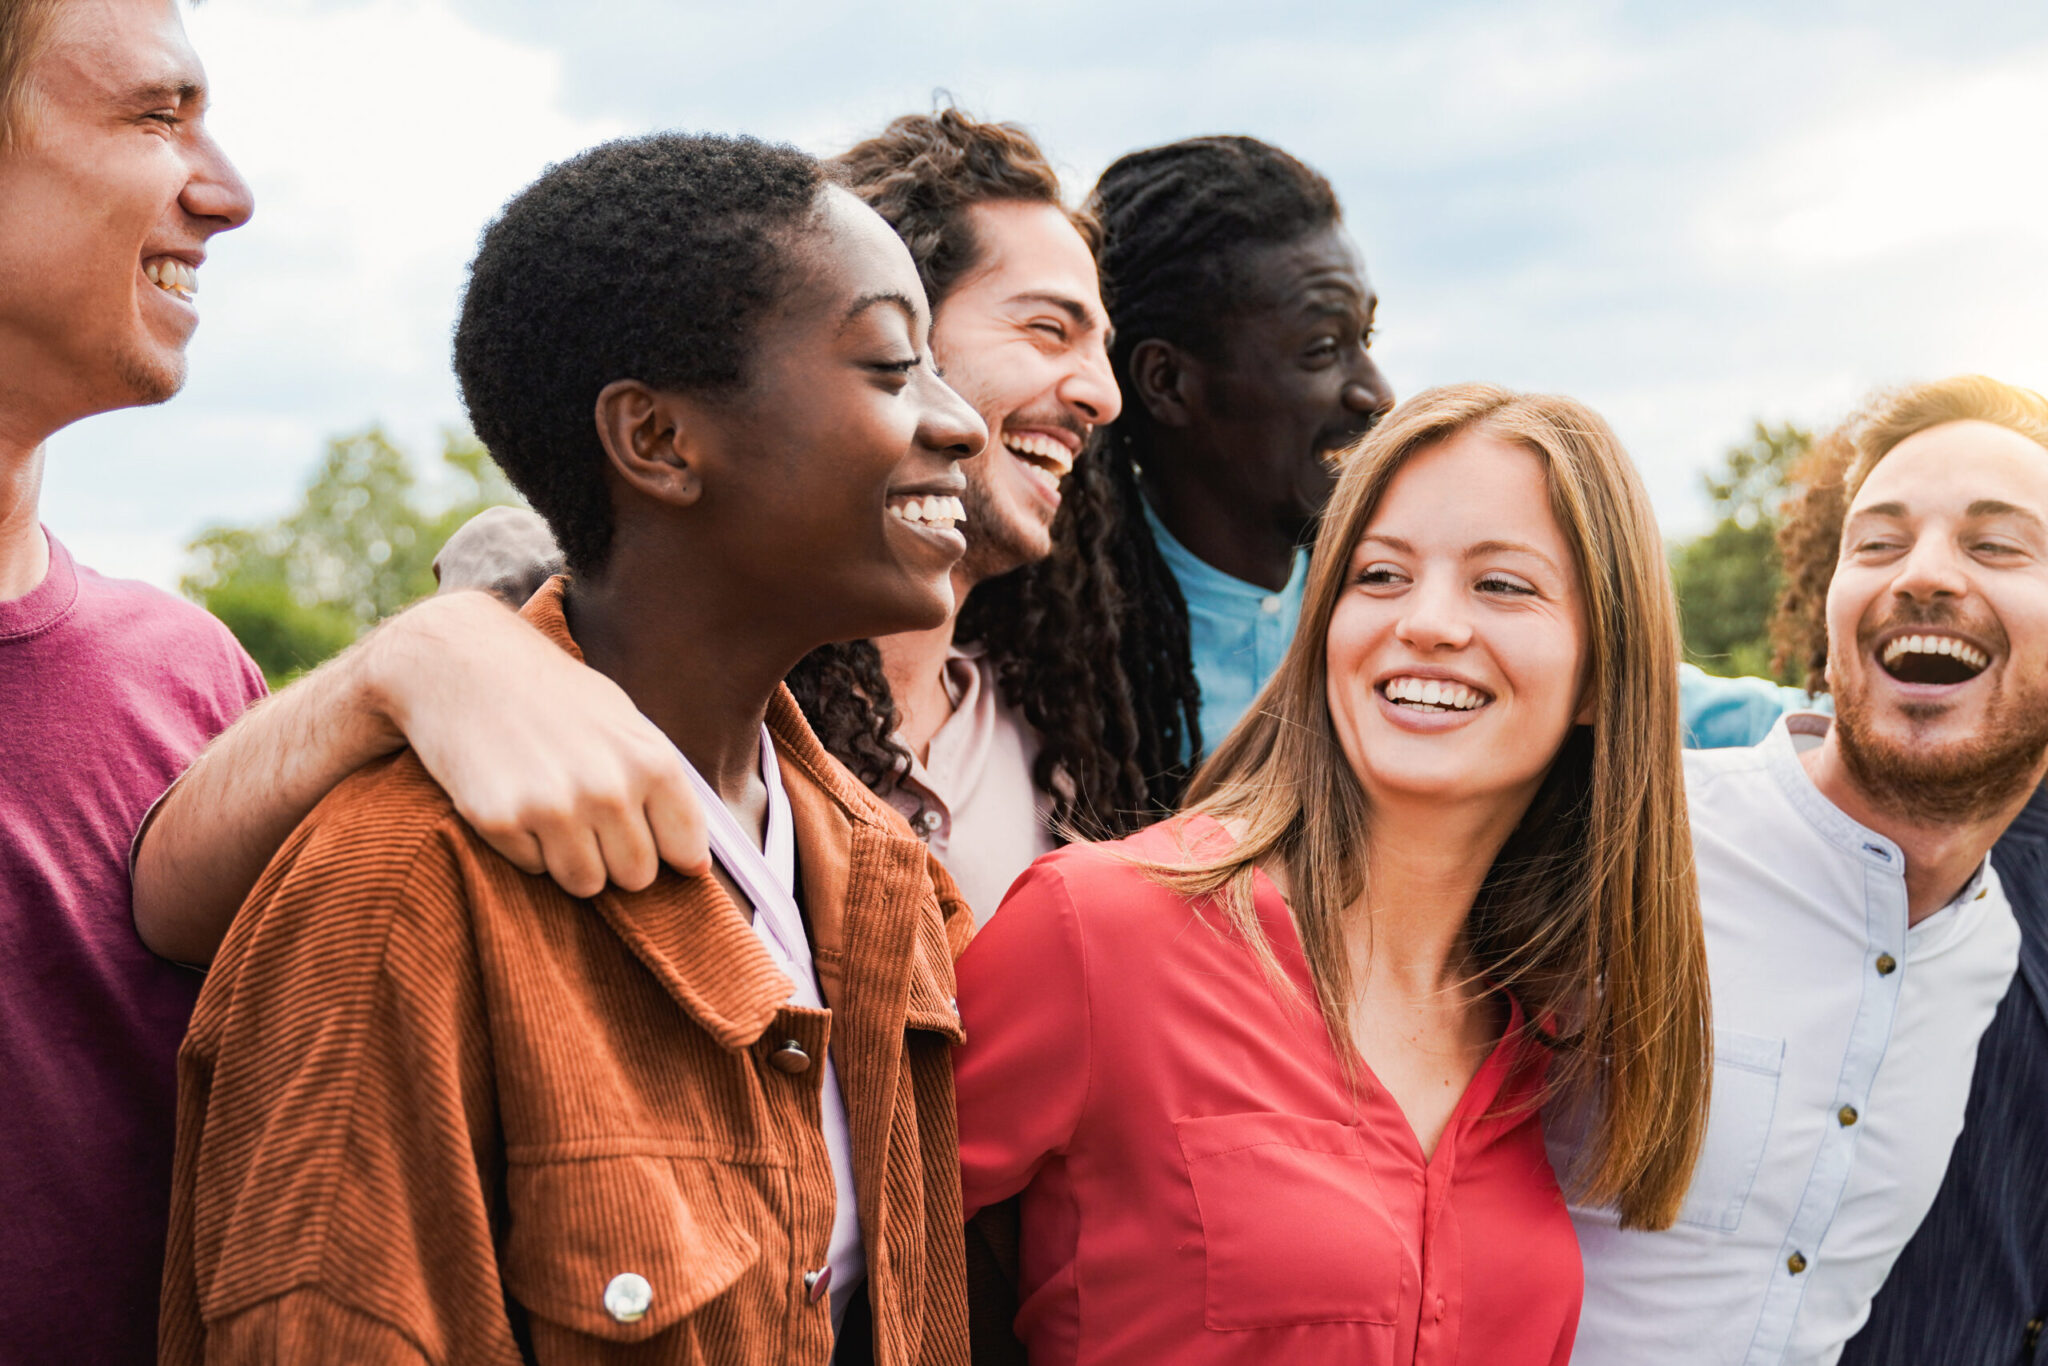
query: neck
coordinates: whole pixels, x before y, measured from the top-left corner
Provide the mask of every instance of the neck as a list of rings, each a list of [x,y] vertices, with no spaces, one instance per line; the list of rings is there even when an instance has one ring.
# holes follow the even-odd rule
[[[765,792],[760,773],[760,732],[769,702],[781,680],[815,641],[812,634],[761,609],[756,595],[723,577],[712,562],[677,563],[676,557],[638,554],[619,544],[601,578],[572,580],[567,606],[572,632],[589,665],[612,679],[686,757],[746,827],[758,833],[765,818]],[[650,591],[648,584],[689,586]]]
[[[926,760],[932,738],[954,712],[954,704],[946,686],[945,669],[953,645],[959,607],[941,625],[922,631],[905,632],[879,638],[875,641],[897,714],[896,739],[922,763]],[[955,603],[962,606],[980,579],[956,567],[952,577]]]
[[[1417,992],[1433,991],[1464,976],[1464,932],[1471,909],[1488,870],[1520,818],[1520,806],[1510,813],[1496,803],[1484,807],[1390,802],[1374,806],[1367,846],[1367,890],[1362,915],[1353,920],[1349,937],[1369,936],[1373,976],[1395,980]]]
[[[44,458],[43,445],[11,442],[0,432],[0,602],[22,598],[39,586],[48,572],[49,557],[47,541],[40,528],[38,513]]]
[[[1821,744],[1799,754],[1806,771],[1820,793],[1851,819],[1893,841],[1905,856],[1909,927],[1917,924],[1955,899],[1976,872],[1996,842],[2033,793],[2041,774],[2000,809],[1977,818],[1934,824],[1905,818],[1873,802],[1855,781],[1841,755],[1834,727]]]
[[[1232,577],[1272,592],[1284,588],[1292,575],[1299,538],[1298,531],[1234,499],[1226,492],[1195,479],[1165,477],[1148,470],[1143,481],[1144,494],[1158,517],[1177,541],[1203,562]],[[1172,460],[1156,462],[1170,469]]]

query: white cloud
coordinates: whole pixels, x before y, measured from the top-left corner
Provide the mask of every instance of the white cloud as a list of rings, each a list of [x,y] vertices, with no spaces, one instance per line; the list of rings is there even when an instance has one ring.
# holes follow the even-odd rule
[[[269,0],[219,0],[189,13],[188,25],[216,93],[211,126],[257,194],[257,215],[248,227],[216,240],[202,276],[202,327],[193,347],[189,390],[166,408],[94,418],[51,442],[44,516],[81,556],[108,572],[173,583],[183,543],[206,521],[274,515],[289,506],[327,436],[380,419],[427,458],[442,426],[461,421],[449,364],[449,335],[465,267],[480,227],[510,195],[552,161],[621,131],[617,122],[564,112],[561,63],[553,53],[482,30],[437,0],[379,0],[337,8]]]
[[[977,114],[1026,122],[1080,187],[1123,150],[1201,132],[1244,131],[1279,142],[1332,175],[1383,295],[1382,361],[1401,390],[1475,377],[1578,394],[1606,412],[1637,457],[1668,526],[1698,524],[1697,469],[1758,418],[1829,422],[1869,386],[1967,369],[2047,383],[2048,190],[2033,172],[2048,131],[2048,17],[1990,0],[1936,22],[1911,6],[1632,5],[1566,0],[1536,8],[1476,0],[1427,7],[1186,4],[987,6],[971,0],[908,0],[886,13],[794,0],[733,6],[661,0],[213,0],[190,17],[219,94],[215,125],[260,196],[256,222],[218,244],[206,272],[191,390],[167,409],[97,418],[53,442],[46,505],[56,529],[102,567],[169,582],[181,543],[206,521],[272,515],[288,505],[327,436],[381,418],[422,455],[458,412],[446,352],[461,274],[482,222],[545,163],[614,133],[655,126],[750,131],[831,152],[948,86]]]

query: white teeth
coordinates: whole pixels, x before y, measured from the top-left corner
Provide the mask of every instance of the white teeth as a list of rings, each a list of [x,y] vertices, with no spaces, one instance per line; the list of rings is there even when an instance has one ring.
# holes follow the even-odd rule
[[[171,258],[160,258],[144,264],[144,276],[153,284],[164,291],[189,300],[197,291],[196,269]]]
[[[1462,684],[1452,681],[1401,676],[1390,680],[1382,688],[1389,700],[1419,708],[1467,711],[1477,709],[1487,700],[1483,694]]]
[[[1988,655],[1965,642],[1952,637],[1936,635],[1913,635],[1895,639],[1887,645],[1883,653],[1883,661],[1888,667],[1909,653],[1945,655],[1955,658],[1972,669],[1981,670],[1989,664]]]
[[[1052,466],[1059,476],[1064,477],[1072,468],[1074,455],[1066,445],[1052,438],[1032,433],[1017,433],[1005,432],[1002,437],[1003,445],[1013,452],[1028,458],[1044,462]]]
[[[966,520],[964,506],[958,497],[934,495],[922,499],[911,498],[901,503],[890,503],[888,510],[890,514],[911,523],[939,528],[950,528]]]

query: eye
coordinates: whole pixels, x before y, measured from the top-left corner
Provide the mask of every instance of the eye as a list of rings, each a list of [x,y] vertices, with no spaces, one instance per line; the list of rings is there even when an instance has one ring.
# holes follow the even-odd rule
[[[1409,581],[1400,567],[1388,562],[1373,562],[1362,568],[1354,577],[1353,582],[1362,586],[1375,587],[1397,586]]]
[[[1498,595],[1513,596],[1534,596],[1536,591],[1533,585],[1514,575],[1496,571],[1483,577],[1476,586],[1481,592]]]
[[[1029,324],[1030,330],[1053,341],[1064,343],[1067,339],[1066,327],[1054,320],[1039,320]]]
[[[906,375],[917,367],[922,362],[920,357],[913,356],[907,359],[876,362],[873,368],[889,373]]]

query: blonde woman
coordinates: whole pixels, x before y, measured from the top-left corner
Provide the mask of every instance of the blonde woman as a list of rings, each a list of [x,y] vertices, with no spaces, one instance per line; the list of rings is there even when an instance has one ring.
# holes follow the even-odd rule
[[[1022,1195],[1018,1332],[1033,1362],[1486,1362],[1493,1366],[1562,1366],[1570,1354],[1582,1290],[1578,1247],[1543,1145],[1538,1105],[1554,1093],[1592,1105],[1574,1194],[1617,1205],[1630,1226],[1664,1227],[1679,1208],[1704,1127],[1710,1063],[1707,983],[1680,773],[1674,610],[1650,508],[1632,466],[1604,422],[1573,401],[1470,385],[1428,392],[1403,405],[1350,455],[1314,554],[1300,631],[1278,676],[1197,777],[1186,814],[1117,844],[1066,848],[1035,863],[958,964],[966,1043],[955,1059],[967,1212]]]

